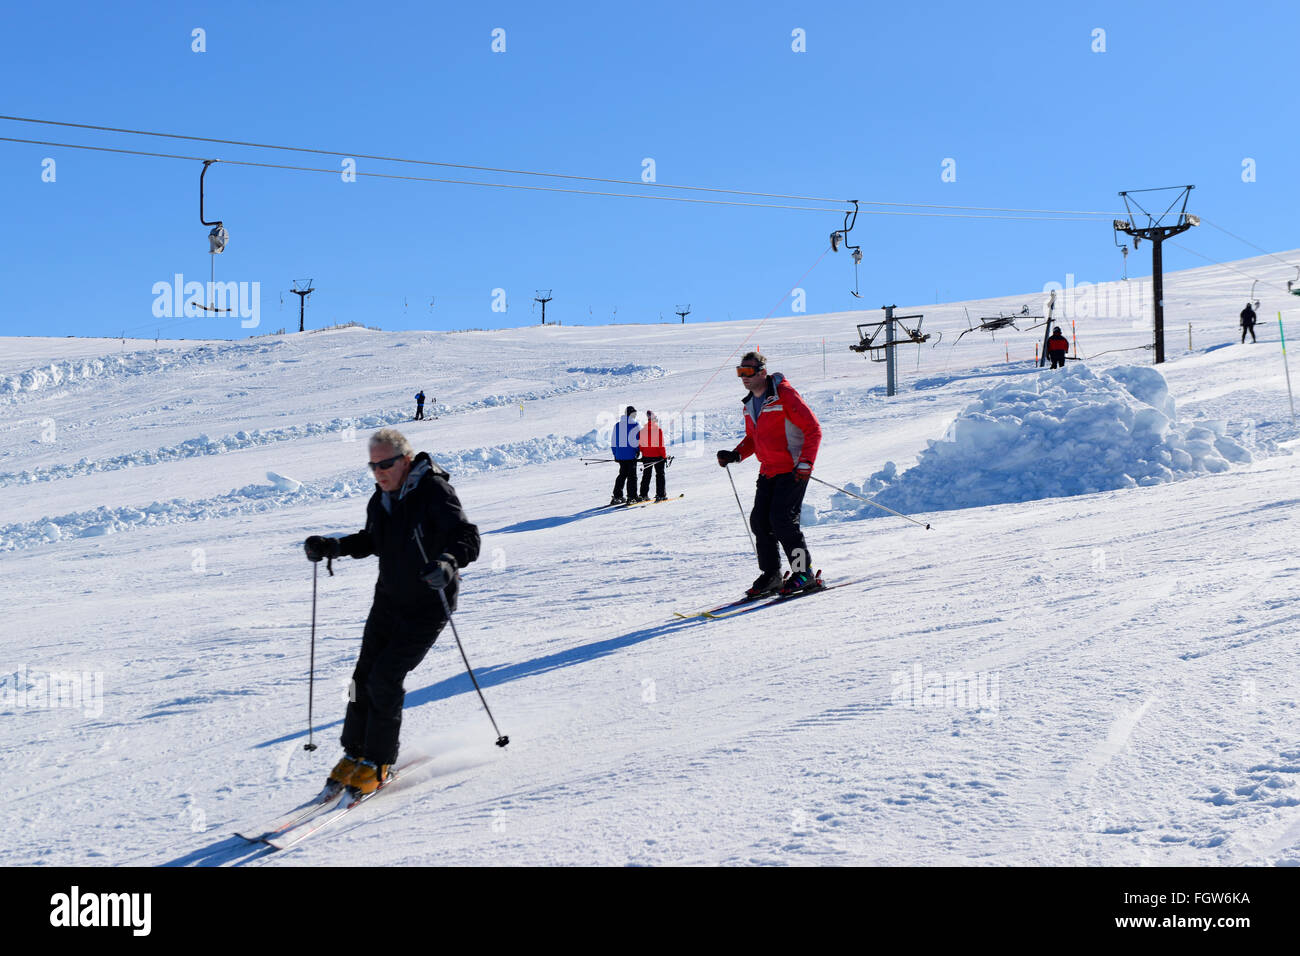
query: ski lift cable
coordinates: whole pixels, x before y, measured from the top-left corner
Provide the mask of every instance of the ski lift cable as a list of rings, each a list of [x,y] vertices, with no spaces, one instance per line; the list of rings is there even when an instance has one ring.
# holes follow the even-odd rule
[[[757,208],[765,208],[826,213],[826,208],[770,203],[742,202],[727,200],[598,191],[557,187],[461,180],[359,171],[355,175],[373,178],[460,185],[624,198]],[[886,210],[863,210],[866,214],[881,215],[1043,222],[1097,222],[1097,219],[1037,216],[1032,217],[914,212]],[[204,162],[204,157],[117,148],[6,137],[0,137],[1,141],[131,155]],[[335,176],[340,172],[336,169],[319,168],[241,160],[223,159],[222,164],[229,165],[323,173]]]
[[[827,254],[832,251],[829,245],[817,259],[793,285],[783,295],[756,326],[741,341],[727,357],[723,364],[718,367],[700,387],[697,391],[681,408],[679,413],[684,415],[686,411],[723,369],[728,367],[733,357],[752,340],[756,337],[758,332],[779,306],[787,300],[790,296],[817,267]]]
[[[1242,271],[1224,262],[1209,257],[1173,240],[1165,240],[1166,242],[1207,261],[1220,266],[1240,275],[1281,291],[1287,291],[1277,284]]]
[[[1249,241],[1237,235],[1209,220],[1202,217],[1202,222],[1215,228],[1229,236],[1258,251],[1286,265],[1290,268],[1296,268],[1296,263],[1290,262]]]
[[[629,180],[424,160],[347,151],[332,150],[149,131],[0,115],[0,120],[33,123],[110,132],[284,151],[290,151],[459,169],[636,186],[708,192],[814,202],[843,203],[843,199],[770,193],[766,192]],[[876,201],[864,201],[865,205],[973,211],[1112,217],[1118,214],[1099,211],[1032,209]]]

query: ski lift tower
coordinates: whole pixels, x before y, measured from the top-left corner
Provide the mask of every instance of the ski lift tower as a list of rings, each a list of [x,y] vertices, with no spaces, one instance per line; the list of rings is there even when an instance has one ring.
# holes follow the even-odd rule
[[[546,303],[552,300],[551,290],[536,290],[536,294],[534,300],[536,302],[540,302],[542,306],[542,325],[546,325],[545,314],[545,309]]]
[[[1113,229],[1133,237],[1135,252],[1142,238],[1152,242],[1153,267],[1154,335],[1155,364],[1162,364],[1164,360],[1162,242],[1200,223],[1199,217],[1185,212],[1192,185],[1182,187],[1167,187],[1119,192],[1119,196],[1124,199],[1128,216],[1126,220],[1113,220]],[[1134,193],[1172,190],[1180,191],[1160,215],[1149,212],[1133,197]],[[1137,226],[1134,208],[1147,219],[1145,226]],[[1166,225],[1165,219],[1173,214],[1174,206],[1179,206],[1175,222]]]
[[[675,313],[681,317],[681,323],[684,324],[686,316],[690,314],[691,310],[690,304],[683,305],[678,304],[675,309]]]
[[[300,323],[299,332],[305,332],[305,298],[315,291],[311,284],[312,280],[310,279],[303,283],[304,288],[299,288],[299,280],[294,280],[294,288],[289,291],[300,296]]]

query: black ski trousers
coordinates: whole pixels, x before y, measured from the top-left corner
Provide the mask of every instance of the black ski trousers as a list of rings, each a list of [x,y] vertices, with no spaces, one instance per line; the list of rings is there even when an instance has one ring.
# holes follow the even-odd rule
[[[1242,337],[1241,342],[1244,344],[1246,337],[1248,331],[1253,342],[1258,342],[1255,335],[1254,324],[1251,324],[1242,326]]]
[[[441,616],[417,620],[402,614],[385,602],[377,600],[372,607],[364,629],[361,652],[354,669],[341,739],[342,746],[347,754],[379,764],[391,764],[396,761],[405,694],[404,681],[407,674],[421,663],[445,625]]]
[[[666,496],[666,485],[665,472],[666,458],[654,458],[643,459],[643,467],[640,484],[640,497],[647,498],[651,478],[651,472],[653,468],[656,484],[656,497],[662,498]]]
[[[626,497],[632,497],[636,491],[636,467],[637,463],[636,459],[619,460],[619,474],[616,480],[613,492],[613,498],[625,498],[624,485],[626,482]]]
[[[1049,351],[1050,369],[1063,368],[1066,362],[1066,353],[1059,351]]]
[[[784,551],[793,571],[812,571],[806,543],[799,524],[802,503],[808,483],[797,481],[793,472],[770,477],[758,476],[754,504],[750,517],[750,526],[755,536],[760,570],[769,573],[779,573],[781,567],[779,545]]]

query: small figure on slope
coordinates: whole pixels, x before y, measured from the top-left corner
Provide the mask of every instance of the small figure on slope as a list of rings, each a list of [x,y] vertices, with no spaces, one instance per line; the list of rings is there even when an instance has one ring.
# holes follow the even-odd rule
[[[421,389],[414,397],[417,405],[414,420],[424,420],[424,412],[425,394]]]
[[[365,529],[342,538],[311,536],[304,543],[309,561],[346,555],[356,558],[379,556],[379,575],[353,675],[341,739],[345,754],[330,774],[330,785],[369,794],[386,782],[397,756],[407,674],[421,663],[446,624],[448,611],[455,611],[460,568],[477,559],[480,549],[479,529],[467,519],[447,473],[422,452],[415,454],[407,438],[395,429],[385,428],[371,435],[369,447],[370,468],[376,479],[376,490],[368,502]]]
[[[1066,357],[1070,347],[1069,341],[1062,333],[1061,328],[1058,326],[1053,329],[1053,334],[1049,339],[1047,345],[1049,358],[1051,363],[1050,368],[1054,369],[1065,367]]]
[[[1242,330],[1242,337],[1241,342],[1244,344],[1247,332],[1249,332],[1253,344],[1257,342],[1255,331],[1257,316],[1250,302],[1248,302],[1240,314],[1240,326]]]
[[[820,424],[809,407],[781,373],[767,374],[765,356],[752,351],[745,354],[736,372],[750,393],[743,401],[746,438],[733,450],[718,450],[717,461],[722,468],[755,454],[761,462],[750,525],[755,537],[761,574],[746,593],[753,597],[778,591],[785,595],[817,586],[800,523],[801,507],[821,440]],[[786,555],[792,572],[782,585],[779,545]]]

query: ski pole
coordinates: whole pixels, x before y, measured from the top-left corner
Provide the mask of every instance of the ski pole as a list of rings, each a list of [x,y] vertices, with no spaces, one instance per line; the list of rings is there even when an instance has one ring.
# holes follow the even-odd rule
[[[880,504],[872,500],[843,489],[810,475],[811,479],[816,481],[852,497],[857,498],[875,506],[876,507],[916,524],[921,525],[926,529],[930,529],[931,525],[917,520]]]
[[[1289,373],[1289,365],[1287,361],[1285,346],[1285,333],[1281,313],[1279,310],[1278,317],[1282,354],[1290,404],[1291,416],[1294,422],[1296,418],[1293,395],[1292,397],[1291,384]]]
[[[587,459],[578,459],[586,465],[597,463],[610,463],[615,461],[615,459]]]
[[[319,562],[313,562],[313,569],[312,608],[311,625],[311,644],[309,678],[309,711],[308,715],[309,731],[309,742],[303,746],[306,751],[313,751],[318,748],[313,741],[313,725],[312,721],[314,686],[314,661],[317,585]]]
[[[462,657],[470,677],[498,736],[495,742],[497,746],[504,748],[509,742],[508,736],[502,735],[499,730],[473,672],[458,635],[444,591],[439,588],[439,595],[446,613],[448,622],[451,626]]]
[[[746,518],[735,486],[734,479],[730,474],[729,464],[725,467],[733,488],[733,494],[735,495],[745,528],[755,554],[757,555],[757,549],[748,522]]]

